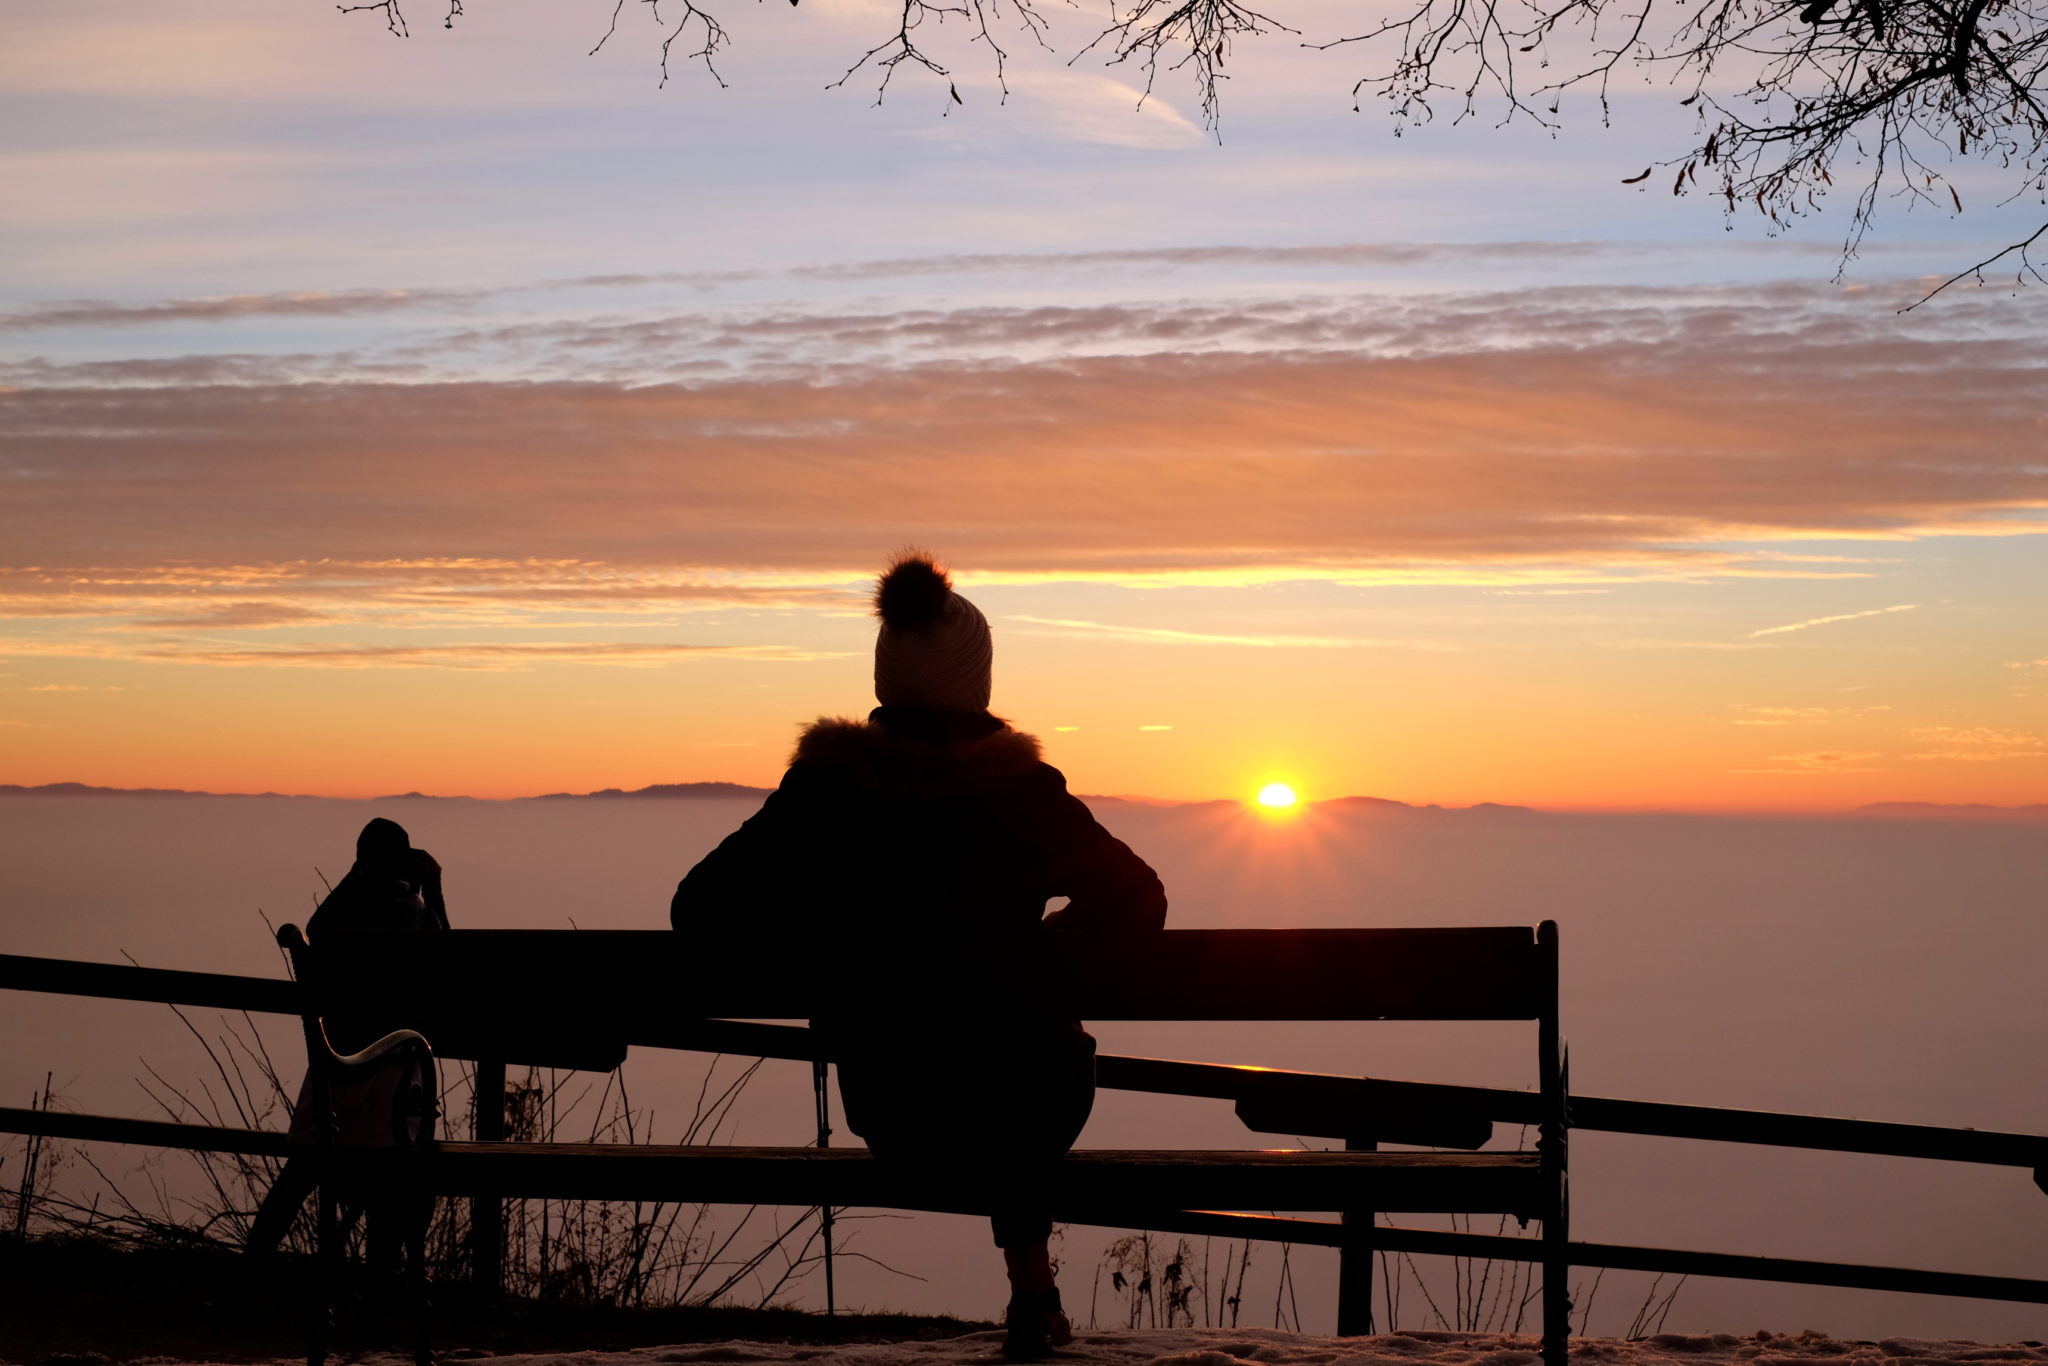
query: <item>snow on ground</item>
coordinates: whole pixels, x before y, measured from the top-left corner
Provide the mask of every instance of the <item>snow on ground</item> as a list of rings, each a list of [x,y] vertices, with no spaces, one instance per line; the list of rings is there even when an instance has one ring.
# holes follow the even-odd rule
[[[1533,1335],[1414,1330],[1369,1337],[1317,1337],[1269,1329],[1177,1329],[1121,1331],[1080,1330],[1073,1344],[1057,1353],[1055,1361],[1113,1366],[1487,1366],[1538,1366],[1537,1338]],[[1792,1336],[1760,1332],[1747,1336],[1664,1333],[1633,1341],[1613,1338],[1573,1339],[1571,1356],[1586,1366],[1870,1366],[1936,1366],[1940,1363],[2048,1363],[2048,1350],[2037,1343],[1990,1345],[1975,1342],[1890,1338],[1879,1341],[1842,1341],[1809,1330]],[[805,1363],[809,1366],[945,1366],[999,1362],[1000,1331],[986,1331],[943,1340],[827,1346],[730,1341],[620,1351],[493,1355],[458,1350],[444,1356],[478,1366],[739,1366]],[[356,1366],[403,1366],[406,1358],[371,1356]]]

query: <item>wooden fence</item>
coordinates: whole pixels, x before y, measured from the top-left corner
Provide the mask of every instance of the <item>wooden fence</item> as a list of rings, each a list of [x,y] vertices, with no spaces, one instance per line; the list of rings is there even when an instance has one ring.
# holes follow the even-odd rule
[[[1539,1096],[1535,1092],[1311,1073],[1103,1054],[1098,1061],[1098,1083],[1105,1088],[1229,1100],[1253,1130],[1367,1143],[1476,1148],[1493,1123],[1537,1124]],[[2029,1170],[2036,1186],[2048,1192],[2048,1136],[1573,1095],[1569,1120],[1575,1129],[2009,1166]],[[1568,1248],[1572,1265],[2048,1304],[2048,1281],[1843,1263],[1577,1242]],[[299,1014],[300,991],[294,982],[0,954],[0,988],[270,1014]],[[282,1156],[283,1135],[217,1127],[66,1114],[42,1109],[0,1108],[0,1132]],[[794,1026],[712,1020],[673,1020],[644,1024],[629,1044],[817,1062],[828,1061],[810,1030]],[[1141,1225],[1159,1231],[1357,1248],[1359,1230],[1337,1221],[1193,1210],[1166,1217],[1147,1210]],[[1521,1261],[1541,1260],[1541,1239],[1379,1226],[1369,1232],[1373,1247],[1388,1251]],[[1056,1211],[1064,1222],[1134,1228],[1115,1209],[1097,1207]],[[503,1091],[503,1061],[480,1059],[481,1094]],[[479,1106],[479,1138],[504,1118],[487,1103]],[[484,1239],[492,1225],[482,1202]]]

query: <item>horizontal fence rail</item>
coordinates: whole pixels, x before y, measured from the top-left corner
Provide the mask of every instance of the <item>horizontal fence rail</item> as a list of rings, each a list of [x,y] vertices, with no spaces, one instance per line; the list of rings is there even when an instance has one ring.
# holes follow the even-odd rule
[[[1572,1266],[1745,1279],[2016,1302],[2048,1304],[2048,1281],[1794,1259],[1577,1242],[1568,1244]],[[1341,1248],[1366,1231],[1331,1221],[1218,1211],[1190,1211],[1070,1202],[1055,1207],[1060,1222]],[[291,1151],[284,1134],[179,1123],[87,1116],[0,1106],[0,1131],[76,1139],[282,1157]],[[1543,1257],[1540,1239],[1380,1226],[1367,1235],[1374,1250],[1534,1263]],[[453,1185],[523,1191],[533,1180],[522,1153],[518,1166],[494,1173],[488,1159],[510,1145],[448,1144]],[[582,1189],[573,1152],[593,1145],[561,1145],[570,1160],[563,1165],[563,1189]],[[940,1211],[973,1214],[985,1211],[939,1198],[928,1203]],[[850,1169],[860,1162],[858,1150],[824,1150]],[[396,1155],[374,1149],[363,1156],[373,1163]],[[812,1161],[822,1150],[811,1150],[803,1160]]]
[[[1574,1241],[1568,1244],[1571,1266],[1757,1280],[2028,1303],[2048,1303],[2048,1281],[1771,1257],[1661,1249]],[[1145,1228],[1160,1232],[1341,1247],[1364,1231],[1328,1221],[1211,1211],[1185,1211],[1166,1214],[1137,1210],[1059,1209],[1055,1216],[1063,1222],[1118,1228]],[[1534,1263],[1543,1257],[1540,1239],[1383,1226],[1370,1230],[1370,1245],[1374,1250]]]
[[[1451,1114],[1462,1112],[1497,1122],[1534,1126],[1540,1122],[1538,1094],[1529,1091],[1314,1074],[1155,1059],[1101,1058],[1101,1084],[1165,1094],[1196,1094],[1236,1100],[1248,1121],[1269,1111],[1290,1122],[1262,1131],[1341,1139],[1372,1128],[1375,1114],[1406,1109]],[[1572,1129],[1909,1157],[2034,1168],[2048,1162],[2048,1136],[1575,1095],[1569,1101]]]
[[[1539,1124],[1540,1096],[1532,1091],[1345,1076],[1104,1054],[1098,1060],[1098,1083],[1106,1088],[1231,1100],[1256,1131],[1335,1139],[1373,1135],[1386,1142],[1463,1148],[1474,1123]],[[2048,1136],[1576,1095],[1569,1102],[1573,1129],[2048,1169]],[[0,954],[0,988],[267,1013],[298,1014],[303,999],[295,982]],[[639,1024],[596,1067],[614,1066],[627,1044],[810,1061],[830,1059],[821,1039],[804,1027],[723,1020],[680,1019]],[[1409,1140],[1384,1131],[1392,1124],[1428,1124],[1432,1135]],[[442,1056],[469,1057],[478,1051],[452,1047],[428,1031]],[[542,1061],[514,1055],[514,1062]]]
[[[428,1187],[443,1195],[810,1206],[832,1205],[992,1212],[985,1176],[973,1163],[890,1163],[861,1148],[771,1148],[600,1143],[476,1143],[440,1142],[423,1159]],[[1051,1166],[1047,1180],[1054,1202],[1093,1207],[1112,1202],[1170,1211],[1196,1183],[1227,1209],[1340,1208],[1357,1203],[1404,1211],[1538,1215],[1542,1196],[1534,1153],[1366,1153],[1263,1150],[1108,1149],[1072,1151]]]
[[[185,1123],[72,1114],[55,1110],[0,1107],[0,1132],[83,1140],[283,1158],[289,1155],[290,1149],[286,1133]]]
[[[293,981],[0,954],[0,988],[79,996],[263,1013],[300,1014],[301,988]]]
[[[1538,1125],[1540,1096],[1533,1091],[1389,1080],[1233,1065],[1103,1054],[1097,1060],[1097,1083],[1105,1088],[1232,1100],[1247,1121],[1286,1118],[1286,1124],[1251,1123],[1258,1131],[1342,1140],[1386,1128],[1388,1115],[1414,1112],[1442,1130],[1473,1121]],[[2038,1168],[2048,1164],[2048,1136],[1573,1095],[1569,1100],[1572,1129]],[[677,1021],[662,1039],[646,1039],[647,1045],[790,1059],[830,1060],[821,1040],[803,1027],[732,1021]],[[1419,1146],[1467,1146],[1461,1142],[1421,1140]],[[1381,1133],[1380,1141],[1400,1143],[1412,1141]]]

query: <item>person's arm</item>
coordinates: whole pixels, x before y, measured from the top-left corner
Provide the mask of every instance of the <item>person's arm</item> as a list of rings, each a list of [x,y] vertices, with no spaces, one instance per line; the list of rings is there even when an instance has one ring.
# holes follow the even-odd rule
[[[670,918],[673,929],[701,931],[720,927],[769,907],[804,909],[803,903],[815,900],[816,851],[807,849],[805,833],[811,823],[813,777],[797,767],[790,768],[777,792],[771,793],[760,809],[692,868],[679,883],[671,901]]]
[[[306,924],[305,931],[309,941],[317,942],[320,935],[331,930],[345,930],[359,928],[361,902],[364,897],[365,878],[359,869],[353,865],[319,902]]]
[[[442,868],[427,851],[414,849],[414,879],[418,886],[424,903],[434,927],[445,930],[450,928],[442,888]]]
[[[1037,813],[1038,831],[1050,856],[1048,870],[1053,894],[1069,897],[1068,905],[1047,916],[1044,923],[1054,932],[1098,937],[1131,937],[1153,933],[1164,927],[1168,900],[1158,875],[1139,855],[1101,826],[1082,801],[1067,792],[1064,776],[1047,765],[1036,781],[1043,785]]]

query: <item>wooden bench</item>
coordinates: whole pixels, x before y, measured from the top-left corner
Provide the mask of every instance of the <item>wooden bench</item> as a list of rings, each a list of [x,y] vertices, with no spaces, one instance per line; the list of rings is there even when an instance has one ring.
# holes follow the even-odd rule
[[[1228,1100],[1253,1131],[1341,1139],[1353,1148],[1377,1142],[1470,1149],[1483,1145],[1493,1123],[1540,1127],[1557,1109],[1557,1094],[1110,1055],[1098,1057],[1097,1080],[1103,1088]],[[477,1059],[483,1099],[502,1095],[506,1050],[519,1050],[518,1060],[609,1069],[623,1059],[627,1043],[809,1061],[817,1079],[822,1041],[806,1028],[680,1015],[664,997],[643,1010],[615,998],[595,1004],[597,1027],[536,1017],[563,1014],[560,992],[538,1001],[467,981],[469,1019],[448,1019],[441,1035],[443,1055]],[[1613,1133],[1883,1155],[2019,1169],[2048,1191],[2048,1136],[1576,1095],[1569,1100],[1571,1127]],[[1275,1240],[1337,1248],[1341,1255],[1339,1331],[1366,1331],[1367,1239],[1386,1251],[1543,1264],[1552,1286],[1561,1286],[1557,1240],[1379,1225],[1370,1229],[1362,1208],[1342,1221],[1188,1209],[1120,1210],[1104,1204],[1060,1211],[1068,1221],[1150,1226],[1158,1231]],[[1563,1249],[1572,1266],[1982,1299],[2048,1305],[2048,1280],[1594,1242],[1570,1242]],[[0,989],[303,1017],[314,993],[298,981],[0,954]],[[283,1158],[297,1151],[282,1132],[0,1106],[0,1133]],[[508,983],[559,982],[560,953],[532,951],[556,941],[515,935],[528,948],[476,955],[485,970],[515,973]],[[509,1184],[476,1163],[465,1173],[453,1159],[487,1144],[438,1149],[446,1182],[488,1192]],[[389,1180],[423,1175],[426,1164],[405,1153],[356,1152],[337,1159],[369,1166],[385,1161]],[[1367,990],[1415,991],[1368,969],[1349,985],[1360,1001]],[[664,932],[639,937],[644,949],[658,956],[677,952],[678,941]],[[1191,1181],[1216,1170],[1214,1162],[1181,1154]],[[841,1158],[798,1158],[815,1170],[847,1174]],[[485,1222],[503,1207],[487,1193],[473,1208]],[[480,1133],[505,1117],[486,1102],[478,1112]],[[611,951],[595,947],[575,968],[601,967]],[[1379,961],[1393,974],[1400,948],[1389,938]],[[515,1188],[537,1176],[521,1152]],[[455,1014],[429,999],[416,1015]],[[655,977],[688,963],[675,961],[648,973]],[[1184,940],[1178,933],[1165,940],[1168,955]],[[498,1250],[497,1240],[485,1238],[477,1253]]]
[[[1379,1142],[1478,1148],[1492,1128],[1480,1115],[1426,1102],[1361,1113],[1346,1079],[1133,1058],[1103,1058],[1103,1083],[1144,1090],[1227,1095],[1260,1131],[1324,1134],[1345,1139],[1348,1151],[1075,1150],[1055,1169],[1054,1216],[1064,1222],[1329,1244],[1341,1249],[1339,1333],[1369,1331],[1373,1212],[1502,1213],[1542,1223],[1542,1343],[1546,1366],[1564,1366],[1568,1315],[1566,1062],[1559,1022],[1556,926],[1543,926],[1428,930],[1174,930],[1145,941],[1135,957],[1047,939],[1036,970],[1068,1013],[1087,1021],[1527,1020],[1535,1022],[1540,1140],[1531,1152],[1380,1152]],[[990,1194],[970,1173],[921,1171],[876,1161],[862,1149],[506,1143],[492,1125],[489,1097],[503,1093],[504,1064],[609,1070],[634,1046],[822,1057],[807,1030],[742,1022],[809,1017],[845,985],[842,965],[804,964],[760,941],[699,941],[667,931],[457,931],[333,933],[312,947],[291,926],[280,932],[303,986],[309,1046],[324,1054],[317,1018],[340,1007],[418,1032],[440,1055],[478,1061],[480,1142],[432,1141],[413,1154],[333,1149],[334,1169],[386,1163],[385,1179],[412,1181],[438,1195],[501,1198],[663,1199],[689,1202],[881,1207],[986,1215]],[[1332,1211],[1336,1222],[1276,1217],[1271,1211]],[[1339,1132],[1330,1134],[1333,1107],[1346,1110]]]

